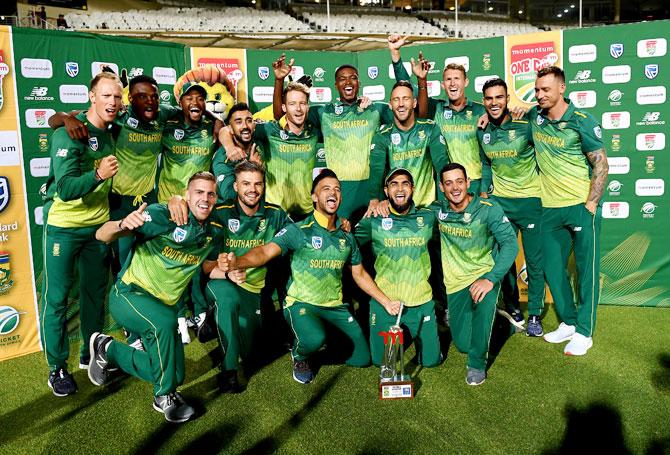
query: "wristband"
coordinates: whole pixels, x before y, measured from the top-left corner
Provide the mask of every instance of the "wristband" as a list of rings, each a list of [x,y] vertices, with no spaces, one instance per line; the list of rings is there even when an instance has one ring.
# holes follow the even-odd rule
[[[95,169],[95,176],[96,180],[100,181],[105,180],[99,175],[101,174],[99,174],[97,169]]]
[[[126,231],[129,229],[126,227],[122,226],[123,221],[126,219],[124,218],[125,219],[120,220],[118,225],[120,230],[122,231]]]

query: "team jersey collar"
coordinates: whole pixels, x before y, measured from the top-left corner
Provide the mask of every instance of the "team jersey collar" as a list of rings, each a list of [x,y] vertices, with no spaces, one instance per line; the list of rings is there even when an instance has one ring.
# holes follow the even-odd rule
[[[568,104],[568,108],[560,119],[554,120],[549,118],[544,110],[538,110],[538,113],[544,117],[546,121],[553,123],[568,122],[573,115],[576,108],[569,98],[564,98],[565,102]]]
[[[479,205],[478,202],[480,199],[479,195],[469,192],[467,193],[472,196],[472,198],[469,203],[462,211],[458,212],[452,209],[447,200],[442,201],[442,207],[443,211],[448,211],[448,212],[460,214],[469,213],[471,214],[475,212]]]
[[[315,210],[312,212],[312,216],[318,225],[322,227],[323,229],[328,230],[328,217]],[[336,229],[335,230],[339,229],[341,227],[341,223],[339,219],[339,218],[336,217],[335,225]]]
[[[264,197],[261,197],[258,210],[251,216],[247,215],[243,210],[240,205],[239,199],[236,197],[234,201],[234,208],[237,213],[238,217],[242,216],[249,217],[261,217],[265,216],[265,201]]]
[[[512,125],[512,118],[510,113],[509,110],[506,110],[505,115],[510,117],[508,119],[503,121],[500,125],[496,125],[491,121],[490,120],[485,130],[489,130],[501,129],[506,130],[511,129]]]
[[[75,117],[87,126],[88,130],[96,136],[101,135],[110,130],[113,123],[108,126],[107,130],[103,130],[97,127],[90,122],[86,116],[87,111],[83,111],[78,114]]]
[[[391,214],[402,217],[402,216],[406,216],[412,214],[416,212],[416,208],[414,203],[412,202],[408,211],[406,214],[401,214],[399,213],[395,210],[393,208],[389,202],[389,210]]]
[[[466,98],[466,102],[462,109],[458,110],[452,108],[450,104],[450,101],[447,97],[445,106],[449,109],[456,113],[466,112],[467,108],[472,108],[473,106],[473,102],[469,99]]]

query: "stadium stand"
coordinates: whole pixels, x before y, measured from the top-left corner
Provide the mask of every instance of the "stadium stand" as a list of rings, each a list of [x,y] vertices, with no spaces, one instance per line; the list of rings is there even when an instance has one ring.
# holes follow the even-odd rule
[[[383,34],[391,32],[418,36],[439,37],[444,37],[444,31],[427,22],[422,21],[413,16],[409,16],[405,14],[396,15],[384,14],[331,14],[330,21],[330,31],[328,28],[327,15],[320,12],[303,11],[299,16],[313,28],[318,31],[340,33],[360,33]]]
[[[544,31],[528,23],[516,22],[507,22],[504,18],[496,17],[492,17],[486,20],[459,17],[458,26],[458,37],[467,39],[521,34]],[[434,16],[425,16],[430,20],[432,24],[444,31],[450,37],[456,37],[456,25],[454,17]]]

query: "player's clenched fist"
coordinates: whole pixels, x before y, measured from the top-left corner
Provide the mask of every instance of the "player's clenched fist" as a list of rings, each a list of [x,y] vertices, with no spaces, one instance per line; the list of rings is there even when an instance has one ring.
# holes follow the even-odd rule
[[[144,225],[145,219],[144,212],[147,206],[147,203],[142,203],[142,205],[136,210],[132,212],[123,219],[119,224],[120,230],[134,230]]]
[[[97,174],[101,180],[105,180],[110,178],[114,176],[118,171],[118,161],[114,155],[108,155],[101,160],[98,168],[97,169]]]
[[[221,271],[226,272],[230,271],[235,270],[236,261],[236,257],[234,253],[230,252],[231,253],[220,253],[217,259],[217,266]]]

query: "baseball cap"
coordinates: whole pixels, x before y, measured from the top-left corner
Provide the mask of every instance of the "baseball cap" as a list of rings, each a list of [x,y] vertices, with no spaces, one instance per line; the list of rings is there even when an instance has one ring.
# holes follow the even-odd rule
[[[187,81],[189,82],[184,83],[180,90],[179,91],[179,97],[181,97],[188,93],[189,91],[194,89],[198,89],[203,96],[206,97],[207,96],[207,92],[205,88],[203,86],[196,82],[192,81]]]
[[[414,185],[414,180],[412,175],[410,171],[405,168],[400,167],[396,167],[391,170],[388,174],[384,182],[384,185],[387,186],[389,181],[393,179],[393,177],[399,174],[403,174],[407,176],[411,184]]]

